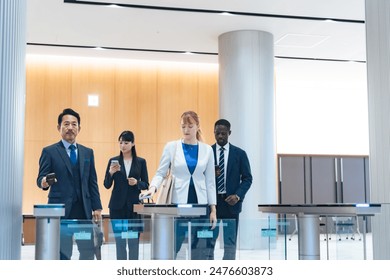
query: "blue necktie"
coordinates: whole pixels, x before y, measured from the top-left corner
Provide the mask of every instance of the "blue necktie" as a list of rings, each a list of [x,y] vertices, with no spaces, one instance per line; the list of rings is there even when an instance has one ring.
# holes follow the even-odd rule
[[[224,149],[222,146],[220,149],[219,164],[219,166],[220,174],[217,179],[217,185],[218,193],[226,193],[226,189],[224,179]]]
[[[73,144],[69,146],[70,152],[70,160],[72,164],[72,165],[76,165],[77,161],[76,149],[75,144],[74,146]]]

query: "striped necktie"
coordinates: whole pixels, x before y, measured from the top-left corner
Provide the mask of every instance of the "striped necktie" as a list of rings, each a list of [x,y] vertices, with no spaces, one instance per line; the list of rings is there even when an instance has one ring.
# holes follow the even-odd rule
[[[217,179],[217,185],[218,193],[226,193],[225,180],[224,176],[225,170],[224,150],[225,150],[222,146],[220,149],[219,162],[219,166],[220,174]]]

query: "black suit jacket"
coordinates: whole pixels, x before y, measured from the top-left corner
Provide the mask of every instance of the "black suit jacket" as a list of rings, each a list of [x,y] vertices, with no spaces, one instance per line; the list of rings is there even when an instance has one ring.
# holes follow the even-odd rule
[[[252,177],[249,160],[245,151],[236,146],[230,144],[229,151],[228,161],[227,166],[225,169],[226,175],[226,186],[227,196],[234,194],[238,195],[240,199],[236,205],[229,207],[230,212],[234,214],[240,213],[242,209],[242,204],[244,200],[246,194],[250,187],[252,183]],[[215,162],[218,163],[216,156],[216,144],[212,145],[214,154]],[[218,210],[217,213],[218,216]]]
[[[43,149],[39,161],[39,171],[37,179],[37,184],[40,189],[41,187],[41,182],[43,177],[50,173],[55,173],[56,175],[57,182],[52,185],[49,190],[48,199],[48,204],[65,204],[65,214],[64,218],[67,219],[72,207],[73,198],[77,195],[73,185],[73,178],[71,162],[62,141],[44,148]],[[92,219],[92,211],[102,209],[99,191],[97,183],[97,176],[95,166],[93,150],[77,143],[78,155],[78,162],[80,166],[81,190],[85,214],[87,219]]]
[[[127,178],[126,174],[125,167],[123,157],[117,156],[110,159],[108,163],[105,175],[104,184],[105,188],[110,189],[114,182],[114,185],[108,207],[112,209],[118,210],[130,205],[130,209],[132,212],[132,204],[139,204],[139,198],[140,190],[147,189],[149,185],[148,180],[148,174],[147,169],[146,160],[140,157],[137,157],[138,164],[133,159],[129,175]],[[118,160],[121,166],[121,170],[113,174],[113,176],[110,175],[109,171],[111,160]],[[137,186],[130,186],[127,179],[133,177],[138,180]]]

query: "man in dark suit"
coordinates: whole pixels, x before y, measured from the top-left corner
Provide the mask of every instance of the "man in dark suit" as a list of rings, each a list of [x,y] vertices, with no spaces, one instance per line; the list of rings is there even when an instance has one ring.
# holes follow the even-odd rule
[[[216,143],[212,146],[214,153],[216,168],[217,202],[217,215],[218,223],[213,233],[213,238],[208,241],[210,249],[209,259],[214,259],[214,247],[219,234],[219,227],[218,225],[221,221],[223,225],[224,260],[234,260],[236,256],[236,252],[237,232],[239,220],[239,214],[242,209],[242,204],[246,194],[252,183],[252,176],[249,161],[245,151],[229,143],[228,139],[231,133],[231,126],[230,122],[224,119],[220,119],[215,123],[214,132]]]
[[[101,219],[101,214],[102,206],[98,189],[93,150],[75,142],[80,129],[80,117],[78,113],[69,108],[64,110],[58,117],[58,123],[57,128],[61,135],[62,140],[50,146],[43,148],[39,163],[39,173],[37,179],[37,186],[45,191],[49,190],[48,199],[49,204],[65,204],[65,215],[61,221],[60,246],[60,259],[71,259],[73,244],[73,236],[76,241],[80,254],[80,259],[94,259],[94,241],[91,220],[97,224]],[[46,176],[51,173],[55,173],[55,180],[47,180]]]

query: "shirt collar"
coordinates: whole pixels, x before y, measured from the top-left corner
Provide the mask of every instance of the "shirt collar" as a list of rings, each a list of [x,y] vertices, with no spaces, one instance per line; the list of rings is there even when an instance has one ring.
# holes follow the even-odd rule
[[[229,141],[224,147],[223,145],[224,150],[227,151],[229,150],[230,145]],[[219,151],[220,151],[221,146],[216,143],[216,150]]]
[[[65,148],[65,149],[69,149],[69,146],[72,145],[72,144],[68,142],[63,139],[61,140]],[[75,147],[76,145],[76,149],[77,149],[77,145],[75,141],[73,144]]]

